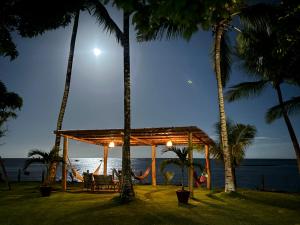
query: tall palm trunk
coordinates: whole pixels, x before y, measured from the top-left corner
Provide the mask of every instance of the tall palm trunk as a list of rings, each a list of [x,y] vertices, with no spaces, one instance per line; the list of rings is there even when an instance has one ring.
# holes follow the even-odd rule
[[[218,90],[219,111],[220,119],[221,130],[220,134],[221,138],[221,144],[224,157],[225,177],[225,192],[232,192],[236,191],[236,189],[233,178],[232,163],[231,154],[229,150],[228,143],[227,130],[225,110],[224,104],[223,91],[221,73],[221,60],[220,56],[221,42],[222,36],[224,32],[224,22],[221,22],[216,25],[215,36],[215,55],[214,53],[215,61],[215,70],[217,82]]]
[[[131,123],[130,100],[130,57],[129,34],[129,21],[130,13],[124,11],[123,16],[123,32],[124,66],[124,136],[122,154],[122,187],[120,197],[122,202],[126,202],[131,201],[134,197],[133,184],[132,186],[131,173],[130,150],[130,141]]]
[[[80,14],[80,10],[78,10],[75,15],[73,27],[71,40],[70,47],[68,63],[66,77],[65,83],[64,92],[61,104],[59,115],[58,117],[56,130],[61,130],[65,112],[69,94],[70,86],[72,71],[73,60],[75,47],[77,33],[78,27],[79,16]],[[51,164],[49,169],[49,173],[48,182],[52,183],[55,182],[57,164],[56,162]],[[56,134],[55,141],[55,145],[53,150],[56,151],[56,154],[59,154],[59,151],[61,139],[60,135]]]
[[[279,103],[282,109],[283,116],[287,127],[289,132],[290,137],[293,144],[293,145],[296,155],[298,167],[298,171],[300,175],[300,149],[298,141],[294,130],[290,120],[287,113],[286,108],[285,110],[283,99],[281,90],[280,85],[276,85],[275,88],[277,92]]]
[[[6,170],[4,163],[1,156],[0,157],[0,166],[3,172],[4,178],[6,183],[9,190],[11,190],[11,186],[9,180]]]

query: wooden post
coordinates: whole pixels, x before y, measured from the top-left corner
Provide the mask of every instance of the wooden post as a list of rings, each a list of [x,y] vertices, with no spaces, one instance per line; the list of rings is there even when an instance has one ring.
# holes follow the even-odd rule
[[[194,173],[194,167],[192,166],[191,165],[188,169],[188,184],[190,193],[190,197],[194,197],[193,189],[194,181],[193,177]],[[190,150],[188,155],[188,159],[190,163],[193,163],[193,152],[192,147],[193,149],[192,136],[192,132],[189,132],[188,135],[188,144],[189,150]]]
[[[107,166],[108,152],[108,145],[104,145],[104,157],[103,155],[104,161],[104,166],[103,173],[106,177],[107,173]]]
[[[156,146],[154,145],[152,145],[152,171],[151,169],[152,175],[152,186],[155,187],[156,187]]]
[[[205,151],[206,165],[207,181],[207,189],[211,190],[211,174],[210,163],[210,159],[209,146],[207,145],[205,145]]]
[[[68,138],[64,137],[63,148],[63,156],[62,173],[62,190],[65,191],[66,191],[67,187],[67,163],[68,147]]]

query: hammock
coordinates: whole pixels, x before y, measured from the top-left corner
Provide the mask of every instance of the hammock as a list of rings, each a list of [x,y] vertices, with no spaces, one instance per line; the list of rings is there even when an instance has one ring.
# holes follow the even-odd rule
[[[151,166],[150,166],[145,170],[144,174],[143,174],[139,176],[135,175],[133,172],[133,170],[131,173],[133,177],[137,180],[141,181],[145,179],[149,174],[151,169]]]
[[[113,180],[115,177],[115,176],[119,179],[117,180],[121,180],[121,173],[119,173],[114,167],[112,170]]]
[[[75,178],[81,182],[85,181],[84,180],[83,176],[73,167],[69,158],[68,156],[68,165],[70,168],[74,177]],[[102,160],[101,160],[99,165],[93,173],[93,175],[98,175],[99,173],[102,162]]]
[[[198,176],[196,171],[194,170],[193,176],[194,175],[195,186],[198,187],[202,184],[206,183],[207,179],[205,175],[203,174],[200,176]]]

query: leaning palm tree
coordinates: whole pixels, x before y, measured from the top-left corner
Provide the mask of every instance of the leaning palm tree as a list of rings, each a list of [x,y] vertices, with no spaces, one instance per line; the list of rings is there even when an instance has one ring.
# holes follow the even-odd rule
[[[233,175],[235,186],[237,186],[235,169],[240,165],[245,156],[245,152],[248,147],[253,143],[256,133],[256,129],[255,127],[251,125],[247,125],[239,123],[235,124],[233,122],[229,121],[227,122],[228,140],[229,149],[231,153],[232,161]],[[215,128],[219,141],[216,141],[214,145],[211,147],[210,152],[214,158],[218,159],[223,161],[224,155],[222,149],[221,151],[220,136],[220,129],[221,131],[220,123],[216,123]]]
[[[23,168],[24,172],[31,164],[35,163],[39,163],[44,165],[46,170],[46,178],[44,181],[45,183],[43,184],[49,184],[49,180],[48,178],[50,171],[50,165],[55,162],[56,163],[63,162],[63,158],[61,156],[57,155],[55,151],[51,150],[49,153],[37,149],[33,149],[28,152],[28,157],[30,158],[26,160]]]
[[[230,23],[234,17],[240,13],[240,10],[244,5],[242,0],[205,1],[187,0],[178,2],[170,0],[168,1],[155,1],[143,8],[139,14],[135,15],[134,20],[138,34],[138,40],[145,41],[153,40],[158,38],[161,39],[165,33],[168,39],[180,36],[189,40],[194,33],[198,32],[200,27],[206,30],[212,28],[214,39],[213,54],[214,69],[217,83],[218,95],[219,116],[221,127],[221,148],[224,153],[225,175],[225,192],[231,192],[235,190],[231,165],[231,158],[228,143],[226,123],[226,118],[223,93],[223,89],[230,74],[230,49],[228,43],[227,32],[231,27]]]
[[[295,98],[285,103],[283,97],[281,86],[284,82],[299,85],[298,73],[298,69],[300,61],[300,57],[299,52],[295,51],[293,43],[284,49],[280,47],[282,43],[281,38],[282,34],[280,30],[285,29],[280,26],[281,21],[277,18],[282,14],[280,8],[269,8],[273,11],[268,20],[260,24],[259,29],[255,26],[247,24],[244,24],[242,31],[238,36],[237,41],[237,51],[238,55],[241,60],[243,67],[246,71],[255,80],[253,81],[245,82],[232,86],[226,95],[227,100],[230,102],[244,98],[248,98],[258,96],[269,86],[275,90],[280,105],[272,107],[267,113],[266,120],[269,123],[280,116],[283,116],[285,122],[296,154],[298,165],[298,170],[300,174],[300,149],[298,140],[291,122],[288,115],[295,107],[293,106],[299,107],[299,98]],[[295,44],[300,44],[298,39]],[[281,54],[283,50],[285,54]]]
[[[107,32],[114,33],[118,42],[122,40],[123,35],[119,28],[111,18],[109,14],[103,4],[97,0],[87,0],[82,3],[83,5],[78,6],[78,9],[74,13],[74,21],[70,45],[69,56],[66,75],[65,85],[59,113],[57,121],[56,131],[61,130],[63,122],[65,112],[67,104],[71,81],[72,69],[74,55],[76,39],[78,27],[79,16],[81,8],[89,10],[97,20],[99,23],[104,25],[104,28]],[[56,168],[56,163],[54,162],[50,167],[50,174],[49,178],[51,183],[55,182]],[[54,151],[55,151],[57,155],[60,147],[61,138],[59,134],[56,134],[55,139]]]

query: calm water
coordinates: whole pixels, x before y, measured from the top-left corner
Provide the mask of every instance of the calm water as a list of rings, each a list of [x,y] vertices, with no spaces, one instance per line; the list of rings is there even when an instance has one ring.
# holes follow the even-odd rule
[[[240,167],[236,171],[238,187],[256,189],[261,187],[263,181],[266,189],[281,191],[300,192],[300,177],[298,173],[296,160],[290,159],[246,159]],[[100,163],[101,158],[73,158],[71,159],[72,166],[78,170],[81,173],[88,170],[92,172],[97,168]],[[15,158],[8,158],[3,160],[5,160],[5,164],[10,180],[16,181],[17,179],[18,170],[23,167],[25,159]],[[212,173],[212,183],[213,187],[224,187],[224,173],[222,164],[213,160],[211,161]],[[32,164],[27,170],[31,173],[28,175],[21,174],[21,181],[37,181],[41,180],[43,166],[39,164]],[[132,160],[132,167],[134,172],[138,175],[141,171],[145,171],[147,167],[151,165],[151,159],[147,158],[137,158]],[[111,174],[112,168],[121,169],[121,159],[117,158],[108,158],[108,173]],[[173,184],[180,184],[180,172],[177,166],[169,166],[165,170],[172,171],[176,174],[175,175],[172,181]],[[157,184],[164,184],[164,179],[159,169],[159,165],[165,159],[157,159]],[[144,182],[145,183],[151,183],[151,172]],[[195,159],[195,161],[204,165],[204,159]],[[61,176],[61,169],[59,168],[57,176],[59,180]],[[100,173],[103,173],[103,163],[101,166]],[[185,182],[187,182],[187,176],[185,176]]]

